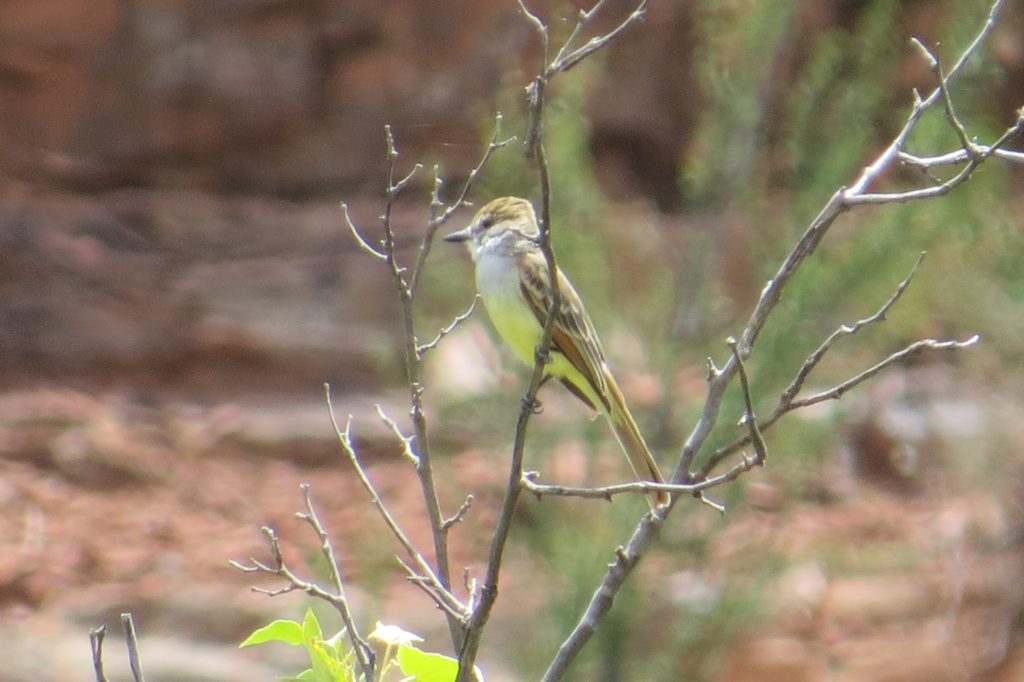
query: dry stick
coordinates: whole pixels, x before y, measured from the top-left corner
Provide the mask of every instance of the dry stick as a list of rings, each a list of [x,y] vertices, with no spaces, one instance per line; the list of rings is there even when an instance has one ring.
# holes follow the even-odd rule
[[[442,606],[447,614],[464,612],[465,608],[451,592],[447,584],[437,576],[429,563],[400,527],[384,503],[375,487],[369,479],[353,446],[350,434],[351,416],[344,430],[339,427],[331,402],[329,386],[325,384],[325,394],[332,424],[340,444],[352,464],[361,483],[370,496],[372,504],[378,511],[392,533],[413,561],[423,578],[428,581],[443,602]],[[459,619],[452,618],[461,629],[462,625]]]
[[[534,369],[520,409],[515,432],[508,481],[489,549],[487,567],[477,602],[468,622],[464,644],[459,651],[459,673],[456,682],[468,682],[474,678],[474,665],[483,631],[497,597],[502,559],[514,513],[522,488],[522,461],[529,418],[538,410],[537,396],[549,358],[555,314],[561,304],[561,293],[557,286],[552,286],[552,294],[540,341],[536,349]],[[626,20],[610,33],[593,39],[583,46],[570,52],[569,48],[584,26],[605,1],[599,0],[589,12],[580,12],[576,26],[560,49],[554,61],[548,62],[549,36],[547,28],[541,20],[527,9],[522,0],[518,0],[521,11],[534,26],[541,42],[541,71],[527,89],[530,106],[530,120],[525,153],[536,162],[541,191],[537,242],[545,257],[550,282],[558,283],[558,272],[550,237],[550,183],[543,139],[545,89],[551,77],[570,69],[583,59],[604,46],[643,15],[644,0]]]
[[[329,566],[330,578],[339,601],[338,610],[346,630],[347,636],[356,654],[357,660],[368,680],[375,669],[375,654],[367,641],[360,636],[357,626],[350,610],[336,556],[329,538],[316,512],[311,498],[310,485],[305,483],[300,485],[307,512],[295,514],[297,518],[308,523],[319,538],[321,553]]]
[[[419,465],[419,458],[414,451],[412,445],[413,437],[404,435],[395,421],[385,413],[382,407],[379,403],[375,403],[374,408],[382,422],[388,427],[402,444],[403,448],[403,456],[414,466]]]
[[[439,195],[441,180],[435,166],[432,199],[432,214],[410,279],[406,279],[405,270],[397,261],[394,236],[391,225],[391,214],[394,200],[422,166],[417,164],[407,176],[398,182],[394,181],[395,162],[398,156],[390,126],[385,126],[388,163],[385,208],[382,220],[384,236],[381,252],[390,268],[402,315],[403,342],[414,432],[415,453],[410,449],[409,442],[402,438],[408,451],[414,457],[432,533],[438,584],[434,588],[442,597],[453,646],[458,650],[462,643],[464,622],[452,613],[464,608],[451,593],[450,565],[448,553],[448,532],[451,526],[441,512],[433,477],[426,420],[423,408],[422,356],[470,315],[474,306],[442,331],[434,341],[424,345],[419,344],[415,330],[413,310],[415,291],[436,231],[463,205],[474,182],[494,151],[511,143],[514,138],[498,141],[502,119],[500,112],[495,119],[495,127],[489,144],[476,167],[472,170],[455,202],[443,210]],[[354,231],[360,242],[366,242]]]
[[[886,320],[887,314],[907,289],[922,263],[925,255],[922,251],[910,272],[899,284],[894,292],[874,314],[848,325],[842,325],[832,332],[804,361],[791,382],[780,396],[778,404],[768,417],[760,421],[759,426],[762,432],[768,430],[785,414],[794,409],[793,400],[803,387],[809,374],[814,370],[829,351],[841,338],[855,334],[863,327]],[[751,443],[751,435],[747,434],[736,441],[715,451],[695,476],[696,481],[704,479],[728,456]]]
[[[122,613],[121,616],[122,623],[125,633],[129,659],[129,666],[135,682],[144,682],[144,680],[138,648],[138,644],[133,619],[131,613]]]
[[[966,349],[977,344],[981,339],[977,334],[964,341],[940,341],[933,339],[920,340],[891,355],[879,363],[846,381],[832,388],[793,402],[794,410],[828,400],[837,399],[852,388],[877,374],[891,365],[901,362],[912,356],[925,350],[957,350]]]
[[[543,484],[535,482],[538,472],[524,472],[521,485],[524,489],[540,498],[547,496],[575,497],[589,499],[603,499],[610,502],[615,495],[632,494],[644,496],[657,492],[664,492],[675,495],[693,494],[721,484],[721,481],[711,482],[705,480],[690,484],[672,484],[641,481],[595,487],[570,486],[555,484]]]
[[[750,437],[755,449],[754,465],[762,466],[767,458],[767,447],[765,443],[754,412],[748,377],[743,360],[738,351],[738,345],[734,337],[729,337],[727,341],[737,365],[740,382],[745,405],[745,411],[741,422],[746,424],[750,432]]]
[[[963,148],[955,151],[944,154],[928,157],[921,156],[903,151],[899,152],[898,157],[903,164],[925,171],[935,167],[954,165],[966,162],[969,158],[968,154]],[[990,146],[982,145],[977,145],[980,152],[986,156],[994,157],[1012,164],[1024,165],[1024,152],[1001,149],[994,149]],[[1018,114],[1018,121],[1024,121],[1024,108]]]
[[[513,136],[499,141],[503,116],[499,111],[495,116],[494,129],[488,145],[476,166],[469,173],[456,200],[445,209],[439,195],[442,182],[435,165],[434,170],[434,187],[432,193],[432,217],[428,223],[426,232],[420,247],[409,286],[411,294],[414,298],[425,262],[430,252],[437,229],[447,222],[457,210],[468,203],[467,198],[476,180],[495,151],[511,144],[517,138]]]
[[[911,130],[925,110],[936,102],[941,92],[937,88],[926,100],[917,102],[903,128],[890,145],[861,175],[852,187],[837,190],[813,220],[773,277],[765,286],[745,327],[734,354],[722,369],[711,367],[705,404],[697,423],[684,443],[676,466],[670,479],[672,483],[692,483],[690,471],[694,459],[716,423],[726,388],[738,369],[740,360],[748,356],[768,317],[780,299],[784,288],[805,258],[813,252],[838,216],[859,203],[867,203],[865,189],[884,172],[897,156]],[[595,591],[583,615],[559,649],[543,678],[545,682],[561,680],[600,622],[610,609],[615,596],[641,557],[648,551],[664,516],[672,510],[670,506],[644,515],[625,547],[616,552],[616,560],[609,567],[604,579]],[[955,77],[991,30],[1003,0],[995,0],[986,22],[946,77],[947,82]],[[748,468],[748,457],[723,476],[737,476]],[[897,195],[883,195],[886,203],[900,201]]]
[[[331,604],[339,614],[346,628],[348,638],[353,647],[364,678],[372,679],[375,663],[375,656],[371,647],[359,634],[346,597],[333,548],[312,504],[308,484],[301,484],[300,488],[305,498],[307,513],[297,513],[296,517],[308,523],[317,534],[321,544],[321,551],[328,562],[336,593],[329,592],[315,583],[303,580],[290,570],[285,563],[276,534],[272,529],[266,526],[261,527],[261,532],[267,539],[273,562],[272,566],[250,557],[251,566],[232,560],[228,561],[230,565],[246,573],[265,573],[283,578],[288,583],[284,588],[268,589],[252,586],[252,591],[272,597],[295,591],[302,591],[311,596]]]
[[[910,133],[925,111],[935,104],[941,96],[941,88],[937,87],[923,100],[916,98],[911,112],[903,127],[890,144],[874,162],[865,168],[860,176],[852,186],[842,192],[845,200],[850,206],[854,203],[877,203],[882,201],[873,197],[892,197],[893,195],[874,195],[866,193],[867,187],[872,183],[886,170],[893,160],[903,148]],[[995,26],[996,19],[1005,0],[995,0],[982,27],[944,78],[947,83],[956,77],[969,59],[978,49]],[[888,198],[885,202],[899,201],[898,199]]]
[[[394,181],[395,164],[398,156],[390,126],[385,126],[387,153],[387,186],[382,224],[384,236],[381,246],[391,273],[401,312],[403,351],[405,360],[417,457],[416,471],[420,482],[434,547],[436,576],[443,591],[449,594],[451,586],[448,548],[448,531],[443,525],[444,520],[433,479],[433,473],[423,401],[422,364],[417,352],[412,291],[405,277],[405,269],[398,263],[391,221],[392,208],[396,198],[422,166],[417,164],[403,180]],[[453,646],[459,647],[462,640],[462,624],[446,610],[446,617]]]
[[[92,657],[96,678],[96,682],[108,682],[103,669],[102,650],[107,627],[103,625],[99,627],[90,629],[90,642]]]
[[[456,316],[450,324],[440,330],[436,337],[428,343],[418,345],[416,349],[418,356],[422,359],[427,351],[434,349],[446,336],[453,332],[473,314],[479,301],[479,295],[475,296],[468,309],[464,312]]]
[[[474,495],[468,494],[464,501],[455,514],[444,521],[444,527],[449,528],[462,520],[471,508],[475,500]]]
[[[267,539],[274,565],[269,565],[250,557],[251,566],[233,560],[229,561],[230,565],[246,573],[264,573],[282,578],[287,582],[286,587],[275,589],[268,589],[255,586],[251,587],[251,591],[273,597],[299,590],[330,604],[337,610],[348,630],[348,636],[354,647],[363,675],[367,679],[373,679],[374,669],[374,655],[368,644],[356,633],[353,619],[343,590],[337,594],[327,591],[314,582],[304,581],[288,568],[283,557],[275,530],[263,525],[260,530]],[[305,514],[299,513],[296,517],[309,521]]]

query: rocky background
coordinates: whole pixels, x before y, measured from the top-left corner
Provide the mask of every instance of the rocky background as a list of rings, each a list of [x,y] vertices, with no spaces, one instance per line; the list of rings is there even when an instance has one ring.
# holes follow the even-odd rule
[[[319,388],[330,381],[338,413],[361,416],[360,450],[413,526],[417,498],[385,428],[370,418],[375,401],[403,416],[395,310],[386,297],[386,274],[356,248],[343,226],[337,203],[345,198],[358,225],[375,226],[384,174],[383,125],[391,123],[404,161],[439,162],[452,184],[473,168],[497,100],[519,88],[536,59],[534,36],[511,0],[5,0],[0,3],[0,635],[1,681],[89,679],[88,629],[130,609],[139,621],[147,673],[164,680],[270,679],[279,668],[297,669],[281,652],[236,652],[236,642],[273,617],[298,617],[300,604],[248,594],[248,580],[225,562],[263,553],[258,525],[290,528],[296,558],[316,547],[290,517],[301,506],[297,483],[311,480],[368,621],[390,618],[424,634],[438,633],[435,614],[399,580],[370,579],[393,551],[338,456]],[[1024,680],[1022,522],[1023,499],[961,489],[937,472],[941,494],[920,495],[889,484],[906,443],[953,452],[976,435],[998,432],[1019,456],[1021,404],[977,391],[965,401],[937,367],[909,370],[935,389],[929,402],[901,411],[903,373],[867,395],[896,405],[851,420],[834,466],[819,473],[822,495],[845,503],[824,507],[788,503],[768,473],[752,476],[750,509],[737,511],[707,551],[717,567],[745,561],[771,545],[794,560],[764,587],[776,608],[760,627],[741,633],[707,676],[718,680]],[[647,220],[683,233],[711,220],[729,238],[728,221],[702,215],[676,179],[694,145],[705,94],[693,64],[704,45],[701,2],[653,2],[643,26],[614,45],[587,95],[588,144],[603,191]],[[797,2],[787,48],[771,56],[762,142],[771,150],[803,59],[820,34],[854,27],[861,2]],[[490,500],[500,483],[468,432],[445,432],[456,490],[480,489],[481,510],[457,541],[458,566],[479,562]],[[1024,8],[1012,3],[989,44],[991,63],[1005,74],[987,112],[1003,121],[1024,101]],[[908,545],[926,557],[924,579],[884,561],[877,572],[834,580],[820,559],[839,535],[855,556]],[[437,378],[439,392],[495,389],[487,362],[497,362],[480,317],[452,342],[462,353],[485,357],[480,376]],[[946,18],[938,2],[905,2],[899,36],[934,34]],[[668,574],[683,608],[694,609],[686,585],[722,586],[709,566]],[[881,87],[903,94],[928,75],[910,52]],[[401,204],[395,217],[404,250],[414,246],[425,204]],[[761,285],[729,274],[745,265],[724,263],[720,273],[745,299]],[[519,679],[508,660],[485,661],[489,679]],[[511,579],[506,605],[531,591],[526,579]],[[524,628],[510,605],[495,627]],[[604,28],[618,20],[628,3],[611,1]],[[125,671],[114,639],[107,670]],[[516,387],[513,375],[500,379],[502,392]]]

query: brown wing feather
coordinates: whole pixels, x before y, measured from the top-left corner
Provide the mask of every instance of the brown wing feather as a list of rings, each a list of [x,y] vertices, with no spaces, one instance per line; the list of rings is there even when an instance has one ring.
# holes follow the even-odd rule
[[[605,412],[611,408],[607,400],[603,366],[604,360],[597,336],[577,294],[570,283],[559,271],[561,298],[552,333],[552,348],[562,354],[585,378],[594,392],[602,401]],[[521,291],[541,325],[545,322],[550,303],[547,284],[549,279],[545,261],[542,267],[522,267]],[[570,387],[568,382],[562,380],[563,384],[593,410],[599,409],[576,387]]]
[[[664,479],[635,422],[614,379],[608,371],[597,335],[577,293],[568,280],[558,270],[558,277],[561,300],[552,331],[552,350],[562,354],[586,379],[595,395],[599,397],[614,434],[639,479],[662,483]],[[528,259],[520,262],[521,292],[541,325],[545,322],[550,303],[548,292],[549,272],[542,255],[536,252],[520,254],[521,258]],[[598,411],[593,402],[581,389],[565,379],[560,379],[568,390],[591,408]],[[666,492],[651,493],[652,506],[662,506],[670,501]]]

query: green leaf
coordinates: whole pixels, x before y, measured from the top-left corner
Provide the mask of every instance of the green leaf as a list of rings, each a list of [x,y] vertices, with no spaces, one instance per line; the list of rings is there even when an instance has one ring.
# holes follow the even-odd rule
[[[311,608],[308,608],[302,624],[302,635],[303,641],[307,646],[312,643],[318,641],[323,640],[322,630],[315,614]]]
[[[458,672],[458,660],[435,653],[424,652],[410,645],[403,644],[399,647],[398,658],[400,667],[403,674],[412,676],[413,682],[452,682],[456,679]]]
[[[321,640],[311,643],[308,647],[314,675],[310,679],[319,682],[355,682],[355,675],[353,669],[335,657],[333,648]]]
[[[315,674],[312,668],[308,668],[295,677],[287,677],[279,678],[279,682],[315,682]]]
[[[242,648],[272,641],[282,642],[294,646],[303,645],[303,629],[298,622],[287,620],[277,620],[256,630],[244,641],[238,647]]]

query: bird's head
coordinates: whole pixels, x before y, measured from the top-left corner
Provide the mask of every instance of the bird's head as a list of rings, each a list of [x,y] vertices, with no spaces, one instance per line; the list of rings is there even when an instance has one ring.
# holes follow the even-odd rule
[[[535,212],[529,200],[516,197],[502,197],[493,200],[480,208],[468,226],[462,230],[446,235],[443,239],[450,242],[468,242],[471,249],[478,248],[485,243],[495,239],[515,239],[524,238],[535,241],[539,233]]]

